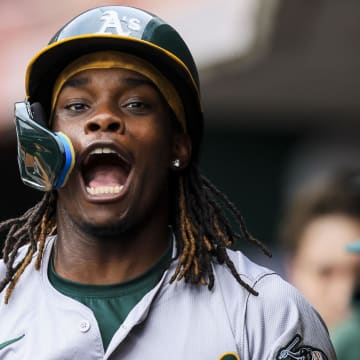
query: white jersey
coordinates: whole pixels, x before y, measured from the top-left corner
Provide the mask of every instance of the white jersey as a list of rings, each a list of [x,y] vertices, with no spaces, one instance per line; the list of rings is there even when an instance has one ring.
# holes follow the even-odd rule
[[[161,280],[132,310],[115,334],[105,353],[97,322],[91,310],[84,305],[58,292],[49,282],[47,271],[53,241],[53,237],[47,241],[40,271],[36,271],[32,262],[26,269],[15,288],[8,305],[4,305],[4,290],[0,295],[0,360],[84,360],[107,359],[136,360],[253,360],[304,359],[331,360],[336,359],[326,328],[317,314],[296,289],[284,281],[277,274],[250,261],[240,252],[228,251],[240,276],[258,292],[259,296],[252,295],[237,283],[230,271],[223,265],[214,263],[215,287],[210,291],[205,286],[193,286],[182,281],[168,284],[176,265],[174,261]],[[5,265],[0,262],[0,279],[5,275]]]

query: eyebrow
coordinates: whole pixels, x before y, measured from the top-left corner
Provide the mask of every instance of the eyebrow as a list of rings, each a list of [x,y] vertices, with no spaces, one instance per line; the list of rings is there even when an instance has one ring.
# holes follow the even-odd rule
[[[120,82],[124,82],[128,85],[133,86],[137,86],[148,85],[153,87],[156,88],[155,84],[150,80],[146,78],[142,78],[128,77],[130,78],[121,79]]]
[[[70,78],[63,84],[63,88],[68,87],[77,87],[85,85],[89,83],[90,82],[88,78]]]

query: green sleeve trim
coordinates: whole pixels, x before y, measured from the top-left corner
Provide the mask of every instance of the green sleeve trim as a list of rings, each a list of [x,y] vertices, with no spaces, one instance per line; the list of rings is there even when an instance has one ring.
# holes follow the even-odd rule
[[[16,338],[12,339],[9,340],[2,343],[0,343],[0,350],[11,344],[20,340],[26,335],[24,334]]]

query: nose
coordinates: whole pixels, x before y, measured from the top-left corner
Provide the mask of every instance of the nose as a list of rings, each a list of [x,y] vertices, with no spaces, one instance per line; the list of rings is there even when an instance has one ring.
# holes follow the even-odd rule
[[[110,113],[102,112],[104,113],[99,113],[87,121],[85,123],[85,134],[87,134],[101,131],[102,132],[108,132],[122,134],[124,131],[124,123],[120,117],[114,115],[114,114]]]

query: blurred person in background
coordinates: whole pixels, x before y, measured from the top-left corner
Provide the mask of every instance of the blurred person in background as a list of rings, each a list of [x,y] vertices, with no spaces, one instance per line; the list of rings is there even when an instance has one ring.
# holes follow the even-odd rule
[[[352,360],[360,358],[360,276],[358,276],[352,299],[352,309],[351,316],[336,328],[332,335],[334,345],[339,360]],[[359,240],[348,245],[347,249],[349,253],[357,253],[357,255],[360,259],[360,242]]]
[[[351,171],[340,171],[320,181],[313,180],[305,183],[295,191],[285,210],[280,226],[280,239],[285,255],[285,273],[289,281],[301,291],[323,318],[331,334],[337,325],[349,317],[351,313],[351,300],[360,266],[360,257],[355,254],[345,252],[344,248],[360,236],[360,190],[359,175]]]

